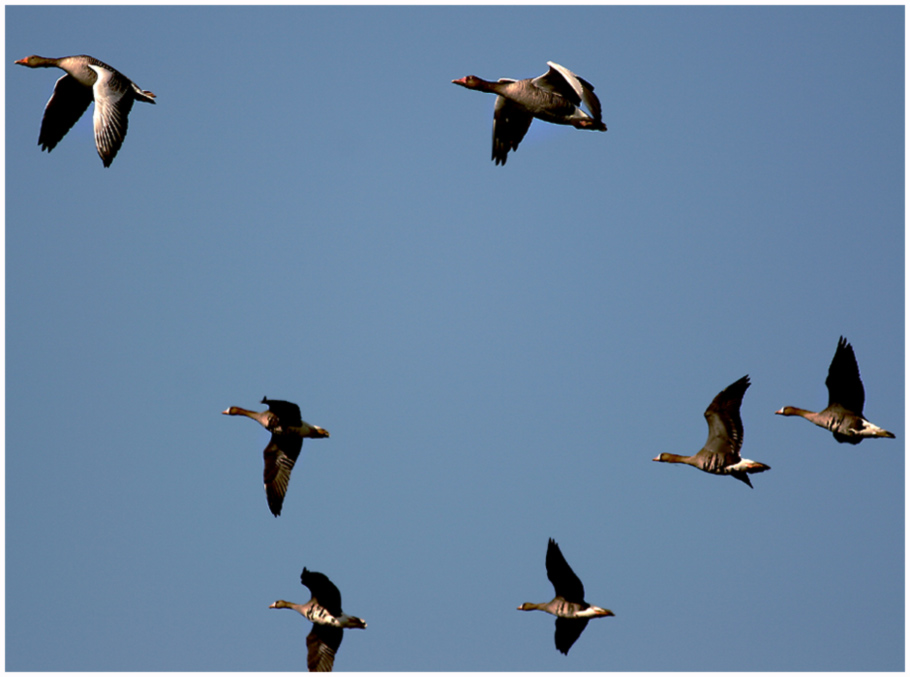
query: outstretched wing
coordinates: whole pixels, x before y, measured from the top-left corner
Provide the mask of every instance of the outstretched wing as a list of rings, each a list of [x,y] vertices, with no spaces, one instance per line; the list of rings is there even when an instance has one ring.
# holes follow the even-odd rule
[[[303,439],[297,435],[280,434],[273,432],[269,443],[263,452],[264,460],[264,483],[269,507],[273,515],[279,516],[287,490],[292,470],[301,450]]]
[[[602,111],[600,101],[594,93],[594,86],[567,68],[550,61],[548,62],[549,70],[544,74],[533,79],[534,84],[541,88],[561,95],[576,106],[584,105],[595,120],[602,121]]]
[[[838,404],[853,413],[862,416],[865,395],[858,366],[852,346],[848,343],[844,337],[840,337],[835,354],[829,367],[828,375],[825,382],[829,392],[829,406]]]
[[[554,587],[556,595],[563,597],[566,601],[575,603],[584,604],[584,589],[583,584],[567,563],[556,542],[549,538],[546,560],[547,576]]]
[[[716,396],[704,413],[709,429],[708,437],[703,451],[708,453],[719,454],[723,457],[723,465],[729,465],[733,458],[739,459],[739,451],[742,446],[744,433],[741,419],[740,410],[744,394],[750,384],[748,374],[723,390]]]
[[[263,396],[261,403],[266,404],[269,408],[278,418],[278,425],[283,426],[300,426],[302,423],[301,413],[298,405],[291,402],[280,400],[270,400]]]
[[[584,630],[587,624],[589,619],[585,618],[577,619],[561,618],[557,618],[555,623],[556,627],[554,639],[556,647],[560,652],[567,655],[569,650]]]
[[[96,147],[105,167],[110,165],[123,143],[128,129],[128,116],[134,101],[130,82],[118,72],[90,65],[97,75],[93,88],[95,104],[93,118]]]
[[[57,80],[53,93],[46,105],[38,140],[43,150],[51,151],[67,133],[86,110],[92,99],[92,90],[81,84],[72,76],[66,74]]]
[[[335,584],[324,574],[310,571],[304,568],[301,574],[301,583],[309,589],[312,597],[333,616],[337,618],[342,615],[342,605],[340,592]]]
[[[497,96],[494,111],[493,135],[492,158],[497,165],[506,163],[507,155],[510,150],[515,151],[526,134],[529,128],[533,118],[523,107],[501,96]]]
[[[313,627],[306,640],[307,646],[307,662],[308,670],[312,672],[332,672],[335,654],[343,639],[343,629],[328,625],[314,623]]]

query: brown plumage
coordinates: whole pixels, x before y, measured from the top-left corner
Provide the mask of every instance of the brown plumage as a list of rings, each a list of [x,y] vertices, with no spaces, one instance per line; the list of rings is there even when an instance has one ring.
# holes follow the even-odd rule
[[[601,106],[592,85],[569,70],[553,62],[548,62],[549,70],[541,76],[524,80],[501,79],[496,82],[486,81],[476,76],[470,75],[451,82],[467,88],[497,94],[494,113],[492,158],[497,165],[506,163],[508,152],[516,150],[529,128],[533,118],[556,124],[570,125],[579,129],[608,130],[601,118]],[[579,108],[584,103],[590,114]]]
[[[894,438],[895,435],[867,421],[863,414],[865,395],[856,358],[852,347],[844,337],[840,337],[825,383],[829,393],[828,407],[819,412],[813,412],[795,407],[785,406],[774,413],[786,416],[800,416],[825,429],[831,431],[835,439],[840,443],[858,444],[865,438],[873,437]]]
[[[708,438],[703,448],[693,456],[683,456],[663,452],[652,461],[687,464],[709,473],[724,475],[730,475],[752,487],[747,473],[757,473],[769,470],[770,466],[747,459],[743,459],[740,454],[743,441],[743,427],[740,414],[740,409],[744,394],[750,384],[748,374],[726,388],[717,395],[704,413],[709,429]]]
[[[132,81],[114,68],[90,56],[82,55],[57,58],[47,58],[34,55],[13,62],[31,68],[58,67],[67,73],[58,79],[51,97],[46,105],[38,141],[43,150],[51,151],[60,141],[85,111],[91,101],[95,103],[93,118],[96,147],[105,168],[110,165],[120,149],[127,133],[129,113],[135,100],[155,104],[155,95],[151,92],[140,88]]]
[[[586,627],[590,618],[614,616],[612,611],[588,604],[584,599],[584,585],[568,564],[555,541],[551,537],[548,542],[546,561],[547,576],[555,589],[555,596],[549,603],[524,603],[517,609],[523,611],[540,610],[557,616],[554,639],[556,647],[560,652],[567,655],[572,646]]]
[[[304,568],[301,577],[301,583],[310,589],[311,599],[304,605],[279,600],[271,604],[269,608],[291,608],[313,622],[313,627],[306,640],[308,652],[307,663],[309,671],[332,671],[335,655],[342,641],[344,628],[355,628],[364,629],[368,626],[363,619],[345,614],[342,610],[340,591],[323,573],[311,572]]]
[[[261,402],[268,405],[268,411],[256,412],[238,407],[231,407],[221,413],[228,415],[243,415],[255,420],[271,432],[271,439],[264,451],[264,482],[269,508],[274,516],[280,515],[284,498],[286,494],[291,472],[302,448],[303,438],[318,438],[329,437],[329,432],[322,428],[309,424],[302,420],[299,408],[295,403],[278,400],[269,400],[264,397]]]

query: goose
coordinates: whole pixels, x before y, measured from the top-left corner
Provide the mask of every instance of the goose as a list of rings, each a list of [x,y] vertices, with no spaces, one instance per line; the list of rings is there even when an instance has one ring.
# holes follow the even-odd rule
[[[474,75],[469,75],[451,82],[470,89],[497,94],[494,112],[492,157],[496,165],[505,164],[509,150],[515,151],[528,130],[533,118],[556,124],[571,125],[579,129],[606,131],[607,127],[601,120],[601,106],[592,85],[568,69],[553,62],[546,62],[549,68],[546,73],[535,78],[518,80],[502,78],[495,82],[486,81]],[[579,108],[584,103],[590,114]]]
[[[95,102],[93,117],[94,133],[97,151],[105,167],[109,167],[120,148],[127,133],[128,115],[135,100],[155,104],[155,94],[141,88],[117,70],[95,58],[85,55],[51,58],[34,55],[13,62],[31,68],[45,68],[58,67],[67,73],[57,80],[53,93],[46,105],[38,140],[43,150],[52,151],[84,112],[91,101]]]
[[[238,407],[230,407],[221,413],[234,416],[239,415],[246,416],[256,421],[272,433],[269,443],[263,452],[264,460],[264,482],[268,505],[275,518],[280,515],[291,472],[302,448],[303,438],[329,438],[329,432],[321,427],[311,425],[302,420],[298,405],[282,400],[270,400],[263,396],[261,403],[268,404],[269,410],[262,412],[257,412]]]
[[[540,610],[556,616],[554,640],[557,650],[566,655],[584,630],[590,619],[615,615],[612,611],[591,605],[584,601],[584,589],[583,584],[568,564],[555,541],[550,537],[546,557],[547,577],[553,585],[556,596],[548,603],[524,603],[516,609],[523,611]]]
[[[723,390],[716,396],[704,413],[709,429],[708,438],[703,448],[693,456],[683,456],[663,452],[652,461],[688,464],[706,472],[722,475],[730,475],[753,488],[747,473],[759,473],[770,469],[770,466],[740,457],[740,451],[743,441],[743,427],[740,415],[740,408],[744,394],[750,383],[748,374]]]
[[[835,439],[840,443],[859,444],[863,439],[876,437],[895,438],[894,434],[871,423],[863,417],[865,393],[853,348],[842,335],[831,363],[825,383],[829,394],[828,406],[820,412],[813,412],[795,407],[785,406],[774,413],[785,416],[800,416],[825,429],[831,431]]]
[[[309,571],[304,567],[301,577],[301,583],[311,591],[311,599],[304,605],[278,600],[271,604],[269,608],[287,608],[295,610],[313,623],[313,627],[306,640],[308,649],[307,664],[309,672],[332,671],[335,655],[342,641],[344,628],[355,628],[364,629],[368,626],[363,619],[343,614],[340,591],[323,573]]]

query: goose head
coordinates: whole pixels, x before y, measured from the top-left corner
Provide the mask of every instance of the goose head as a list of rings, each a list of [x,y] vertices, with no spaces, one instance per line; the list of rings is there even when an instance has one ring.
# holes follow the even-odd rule
[[[41,66],[47,65],[48,59],[36,55],[32,55],[15,61],[13,63],[33,68]]]
[[[471,89],[480,90],[488,90],[492,84],[474,75],[469,75],[459,79],[452,80],[452,83]]]

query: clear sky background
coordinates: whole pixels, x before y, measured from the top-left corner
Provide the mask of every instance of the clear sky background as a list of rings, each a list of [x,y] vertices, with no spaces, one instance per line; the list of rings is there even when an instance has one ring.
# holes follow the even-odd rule
[[[347,632],[335,662],[338,670],[904,670],[904,8],[538,7],[183,7],[6,7],[6,11],[6,668],[12,670],[304,670],[308,621],[267,607],[278,598],[304,603],[301,568],[325,572],[342,591],[345,611],[368,620],[368,630]],[[158,96],[157,105],[135,104],[124,146],[108,170],[94,151],[90,113],[47,155],[36,144],[43,108],[61,71],[15,67],[15,58],[84,53],[106,61]],[[490,161],[493,96],[451,85],[454,77],[532,77],[544,72],[551,59],[595,84],[609,132],[597,133],[537,122],[504,168]],[[753,484],[650,461],[660,452],[696,453],[707,438],[703,411],[719,391],[746,373],[754,382],[743,399],[744,456],[771,465]],[[271,517],[260,480],[267,433],[252,421],[220,415],[230,405],[257,409],[262,396],[298,402],[305,420],[330,430],[331,439],[305,441],[280,518]],[[773,415],[784,404],[818,410],[828,403],[824,380],[840,334],[854,344],[865,386],[867,418],[898,436],[849,447],[804,420]],[[519,603],[552,598],[544,564],[548,537],[556,538],[592,602],[617,614],[593,621],[566,657],[553,647],[554,617],[515,611]]]

